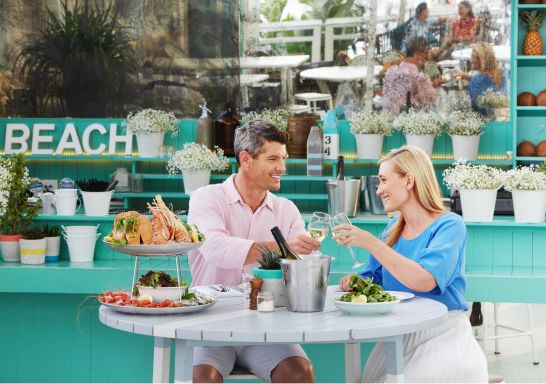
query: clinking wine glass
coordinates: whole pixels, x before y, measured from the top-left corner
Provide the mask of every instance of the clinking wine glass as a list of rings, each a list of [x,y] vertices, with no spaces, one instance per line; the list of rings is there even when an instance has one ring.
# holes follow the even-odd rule
[[[346,212],[341,212],[336,215],[332,216],[331,221],[332,232],[336,235],[343,235],[343,231],[334,232],[333,228],[339,225],[343,224],[347,224],[351,225],[351,222],[345,213]],[[359,262],[351,246],[347,246],[352,258],[353,262],[353,269],[360,268],[366,264]]]
[[[331,218],[329,214],[322,212],[314,212],[308,223],[308,232],[310,237],[321,242],[325,239],[328,234],[330,227],[330,222]]]

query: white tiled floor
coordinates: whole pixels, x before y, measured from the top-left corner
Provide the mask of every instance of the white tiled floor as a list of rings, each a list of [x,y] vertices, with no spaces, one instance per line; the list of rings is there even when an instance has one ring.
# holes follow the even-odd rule
[[[534,324],[536,348],[539,362],[537,366],[533,365],[530,342],[528,337],[522,337],[503,339],[499,340],[500,355],[494,355],[494,340],[488,340],[486,355],[488,361],[489,373],[502,376],[507,383],[530,382],[546,382],[546,304],[533,304],[532,309],[532,315]],[[499,307],[498,317],[500,322],[506,325],[524,329],[527,325],[526,310],[523,304],[502,303]],[[489,303],[482,303],[482,309],[485,320],[493,321],[493,305]],[[501,334],[507,331],[500,330]]]

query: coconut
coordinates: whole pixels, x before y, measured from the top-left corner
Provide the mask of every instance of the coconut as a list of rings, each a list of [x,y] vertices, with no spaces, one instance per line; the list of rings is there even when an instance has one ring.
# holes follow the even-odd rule
[[[544,89],[538,94],[536,98],[536,102],[538,106],[546,106],[546,89]]]
[[[534,144],[529,141],[522,141],[517,147],[517,155],[523,157],[531,157],[536,155],[536,149],[534,145]]]
[[[535,106],[538,104],[537,103],[535,95],[529,92],[523,92],[518,95],[517,101],[517,105],[520,106]]]
[[[537,156],[542,157],[546,157],[546,140],[542,140],[536,147],[536,152]]]

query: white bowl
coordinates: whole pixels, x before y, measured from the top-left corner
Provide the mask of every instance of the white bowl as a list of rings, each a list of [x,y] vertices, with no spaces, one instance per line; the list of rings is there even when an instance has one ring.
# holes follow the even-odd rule
[[[63,226],[63,230],[68,234],[77,233],[96,233],[97,231],[97,227],[99,226]]]
[[[333,298],[332,300],[337,308],[343,312],[351,314],[362,315],[366,315],[385,314],[391,312],[400,302],[400,300],[396,300],[392,301],[376,303],[357,303],[340,301],[339,299]]]
[[[153,299],[154,302],[161,302],[165,300],[170,300],[172,301],[179,300],[180,295],[178,287],[157,287],[157,288],[146,286],[142,286],[138,286],[140,296],[146,295],[150,295]],[[180,291],[183,296],[185,290],[187,286],[185,285],[180,287]]]

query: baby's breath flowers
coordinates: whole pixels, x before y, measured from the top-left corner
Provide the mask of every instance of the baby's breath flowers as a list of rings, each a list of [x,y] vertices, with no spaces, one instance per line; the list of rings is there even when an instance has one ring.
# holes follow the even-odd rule
[[[290,114],[288,110],[283,108],[279,108],[277,109],[264,109],[259,112],[254,111],[250,112],[244,116],[241,121],[242,124],[255,120],[263,120],[268,121],[276,125],[281,131],[286,131],[288,126],[288,119]]]
[[[522,166],[506,171],[506,179],[504,183],[505,189],[509,191],[518,190],[526,190],[531,191],[542,190],[546,190],[546,174],[540,171],[536,165],[526,166]]]
[[[479,106],[493,109],[498,108],[505,108],[509,107],[510,100],[508,94],[504,92],[496,92],[490,89],[476,99]]]
[[[446,124],[446,132],[450,135],[457,135],[472,136],[479,135],[482,131],[485,126],[485,122],[479,113],[471,111],[455,111],[450,115]]]
[[[175,113],[152,109],[145,109],[135,113],[129,113],[125,121],[127,127],[133,134],[140,133],[165,133],[170,132],[173,137],[178,136],[178,120],[174,114]]]
[[[351,121],[351,132],[354,134],[376,134],[390,136],[391,134],[391,130],[390,115],[383,113],[374,111],[368,112],[370,111],[361,110],[352,116]]]
[[[437,113],[420,110],[410,109],[409,111],[401,113],[393,122],[393,127],[398,130],[407,135],[429,135],[431,134],[436,136],[441,133],[444,123],[442,119]]]
[[[503,186],[506,178],[506,173],[500,169],[484,165],[478,165],[470,164],[464,161],[454,163],[450,168],[444,170],[443,175],[445,185],[449,187],[454,187],[460,190],[463,189],[475,190],[482,189],[492,189],[496,190]]]
[[[186,143],[182,150],[176,151],[172,158],[168,161],[167,168],[168,172],[173,175],[179,173],[183,170],[189,170],[193,171],[204,170],[210,170],[221,171],[226,169],[229,165],[229,160],[224,155],[224,151],[217,146],[213,152],[209,148],[202,144],[194,143]]]

